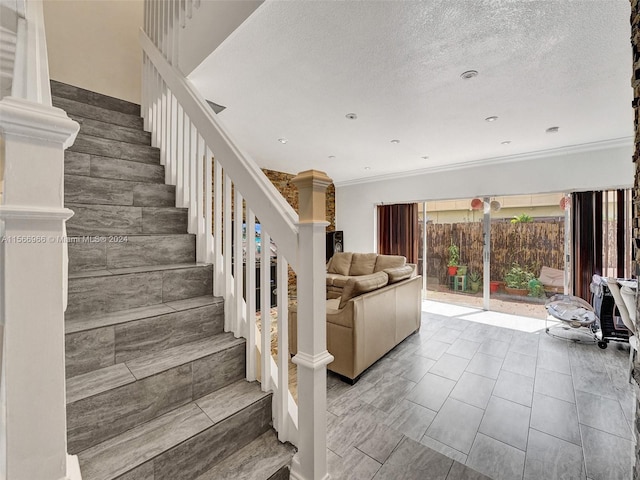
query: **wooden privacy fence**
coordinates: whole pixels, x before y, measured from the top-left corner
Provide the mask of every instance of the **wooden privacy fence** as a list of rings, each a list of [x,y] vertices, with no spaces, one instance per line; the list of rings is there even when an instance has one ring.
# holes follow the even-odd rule
[[[533,273],[538,276],[542,265],[558,269],[564,269],[564,221],[550,222],[546,221],[514,224],[497,222],[491,224],[491,279],[501,281],[514,262],[518,263],[522,266],[530,266]],[[468,265],[468,272],[476,271],[481,273],[483,269],[483,240],[482,223],[427,224],[427,276],[438,278],[441,284],[447,284],[448,247],[454,242],[460,249],[460,265]]]

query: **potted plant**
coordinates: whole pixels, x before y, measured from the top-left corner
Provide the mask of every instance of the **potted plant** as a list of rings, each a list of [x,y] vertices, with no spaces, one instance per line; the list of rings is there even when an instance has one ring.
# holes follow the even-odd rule
[[[529,281],[528,286],[529,292],[529,296],[537,298],[543,298],[546,296],[544,288],[540,281],[536,278]]]
[[[479,291],[482,278],[481,272],[473,271],[471,272],[470,272],[468,277],[469,281],[469,288],[472,293],[476,293]]]
[[[525,268],[521,267],[518,263],[513,263],[511,268],[504,277],[505,285],[505,291],[510,294],[525,296],[529,293],[529,282],[535,279],[534,274],[530,272]]]
[[[458,246],[452,243],[448,248],[448,255],[449,257],[447,267],[448,265],[448,272],[449,276],[453,276],[457,274],[457,271],[459,263],[459,250]]]

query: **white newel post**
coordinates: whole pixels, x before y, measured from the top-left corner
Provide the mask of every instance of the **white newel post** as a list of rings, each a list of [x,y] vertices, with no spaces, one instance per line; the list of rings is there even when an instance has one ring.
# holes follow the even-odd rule
[[[74,142],[79,126],[60,109],[11,97],[0,100],[0,171],[5,175],[0,187],[0,326],[4,333],[0,395],[0,477],[12,480],[56,480],[80,478],[77,457],[67,456],[66,429],[64,352],[64,299],[67,265],[63,236],[65,221],[74,213],[63,206],[64,149]]]
[[[298,365],[298,408],[299,450],[292,462],[291,477],[298,480],[322,480],[330,478],[327,469],[326,438],[326,365],[332,362],[333,358],[326,349],[326,299],[325,282],[326,216],[326,190],[332,180],[323,172],[309,170],[298,174],[292,181],[299,189],[299,236],[297,280],[298,310],[298,352],[292,361]]]

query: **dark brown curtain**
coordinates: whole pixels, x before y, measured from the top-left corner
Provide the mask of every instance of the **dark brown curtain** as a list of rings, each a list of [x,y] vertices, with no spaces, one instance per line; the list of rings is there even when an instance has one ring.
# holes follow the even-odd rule
[[[572,208],[573,212],[572,225],[573,249],[574,253],[572,262],[574,294],[590,302],[591,296],[589,288],[593,274],[602,274],[602,192],[578,192],[572,194]]]
[[[416,264],[418,260],[419,242],[418,204],[404,204],[384,205],[378,206],[377,212],[378,228],[378,254],[384,254],[402,255],[407,258],[407,262]]]

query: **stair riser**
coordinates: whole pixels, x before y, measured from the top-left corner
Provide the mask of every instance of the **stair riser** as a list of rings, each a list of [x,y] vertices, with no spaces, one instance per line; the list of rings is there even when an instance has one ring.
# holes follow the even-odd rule
[[[188,211],[185,209],[169,208],[90,205],[66,204],[65,206],[74,211],[74,216],[67,221],[67,235],[74,236],[115,235],[168,234],[187,234]]]
[[[154,480],[192,480],[218,463],[227,456],[242,448],[270,428],[271,416],[271,396],[262,399],[236,414],[222,421],[205,431],[195,436],[154,459]]]
[[[175,186],[162,184],[140,183],[130,181],[98,178],[88,176],[65,174],[65,203],[84,204],[165,207],[175,207]]]
[[[148,146],[124,142],[86,135],[80,134],[76,139],[70,150],[76,152],[113,158],[117,158],[147,164],[159,165],[160,159],[160,153],[159,149]]]
[[[195,259],[195,235],[175,235],[159,236],[128,236],[126,242],[111,242],[95,243],[83,241],[83,237],[69,237],[69,269],[71,273],[145,266],[153,266],[167,264],[174,264],[193,263]]]
[[[143,130],[143,119],[139,116],[127,114],[103,108],[90,105],[60,97],[52,96],[52,102],[53,106],[63,109],[70,115],[75,115],[84,118],[92,119],[111,124],[122,126],[129,128]]]
[[[68,307],[66,313],[66,318],[71,319],[94,314],[111,312],[163,303],[206,295],[212,295],[212,270],[211,266],[196,267],[160,271],[96,277],[69,278],[68,299]]]
[[[67,150],[65,153],[65,174],[90,177],[102,179],[111,179],[154,184],[164,184],[165,179],[164,166],[154,165],[86,154]]]
[[[140,116],[140,106],[137,104],[105,95],[94,92],[88,90],[52,80],[51,83],[51,93],[53,96],[60,97],[91,105],[118,112],[136,116]]]
[[[70,453],[77,453],[165,413],[170,410],[197,398],[196,393],[202,385],[208,385],[211,389],[204,394],[220,389],[244,377],[245,346],[242,344],[182,366],[171,369],[135,382],[67,405],[68,437],[68,448]],[[271,411],[269,407],[267,425],[271,418]]]
[[[289,466],[283,466],[275,474],[271,476],[268,480],[289,480],[290,478],[290,470]]]
[[[203,339],[210,336],[222,333],[224,321],[222,303],[158,316],[136,321],[65,335],[65,362],[67,378],[76,376],[118,363],[124,362],[154,352]]]
[[[151,133],[142,130],[129,128],[111,124],[92,119],[83,118],[77,115],[69,114],[72,119],[80,124],[80,134],[86,135],[130,143],[151,146]]]

